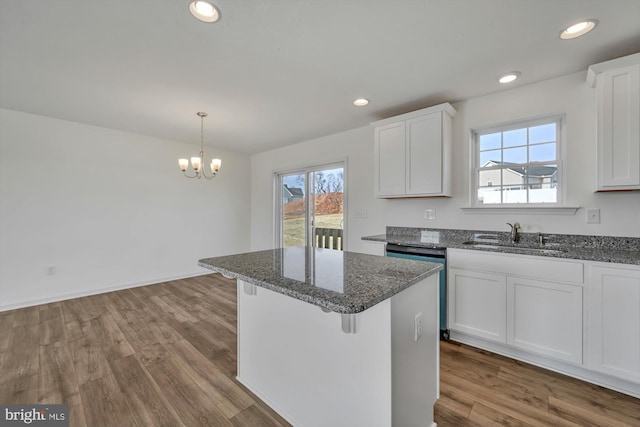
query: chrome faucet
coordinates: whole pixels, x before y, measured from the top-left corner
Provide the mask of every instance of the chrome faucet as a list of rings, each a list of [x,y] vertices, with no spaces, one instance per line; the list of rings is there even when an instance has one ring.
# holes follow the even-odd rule
[[[511,242],[516,244],[519,240],[519,236],[520,237],[518,232],[521,228],[520,224],[517,222],[513,223],[515,224],[507,223],[511,228]]]
[[[539,246],[544,246],[546,239],[543,233],[539,232],[538,233],[538,242]]]

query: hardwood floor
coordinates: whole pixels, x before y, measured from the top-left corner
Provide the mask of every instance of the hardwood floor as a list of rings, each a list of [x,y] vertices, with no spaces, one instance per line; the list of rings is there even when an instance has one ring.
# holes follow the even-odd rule
[[[236,309],[235,282],[218,275],[209,275],[0,313],[0,403],[69,403],[72,427],[79,426],[289,426],[284,420],[235,380],[236,346]],[[441,349],[441,397],[436,405],[437,426],[640,426],[640,400],[503,357],[455,343],[443,343]]]
[[[450,342],[441,344],[441,395],[436,405],[436,420],[439,426],[488,426],[492,425],[535,426],[640,426],[640,400],[617,392],[505,357],[457,343]]]

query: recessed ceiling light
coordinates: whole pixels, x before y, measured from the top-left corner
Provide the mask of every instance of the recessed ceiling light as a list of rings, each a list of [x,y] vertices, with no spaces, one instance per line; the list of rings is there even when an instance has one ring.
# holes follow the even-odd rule
[[[197,0],[190,3],[189,10],[194,17],[199,20],[205,22],[212,23],[218,21],[220,18],[220,12],[214,4],[207,0]]]
[[[356,106],[365,106],[369,104],[369,100],[365,98],[358,98],[353,101],[353,104]]]
[[[500,83],[508,83],[512,82],[518,78],[521,74],[521,73],[517,71],[513,71],[506,74],[502,76],[499,80]]]
[[[594,19],[582,21],[572,25],[567,28],[560,33],[560,39],[572,39],[583,35],[589,32],[594,29],[598,25],[598,21]]]

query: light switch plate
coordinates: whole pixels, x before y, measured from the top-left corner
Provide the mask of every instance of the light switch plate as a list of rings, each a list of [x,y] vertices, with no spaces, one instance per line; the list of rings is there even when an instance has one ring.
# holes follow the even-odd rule
[[[587,223],[590,224],[599,224],[600,222],[600,209],[596,208],[590,208],[586,210],[587,214]]]
[[[355,218],[362,219],[366,219],[368,215],[366,209],[360,209],[355,211]]]

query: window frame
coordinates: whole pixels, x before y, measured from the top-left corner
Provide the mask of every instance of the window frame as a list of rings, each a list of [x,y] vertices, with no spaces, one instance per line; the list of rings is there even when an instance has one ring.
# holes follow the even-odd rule
[[[511,209],[516,208],[520,209],[533,208],[559,208],[564,207],[565,195],[566,191],[563,178],[564,162],[566,151],[565,114],[528,118],[490,126],[472,129],[470,133],[470,180],[469,208],[486,209]],[[491,168],[481,168],[480,163],[480,136],[500,132],[502,133],[519,129],[525,129],[551,123],[556,123],[556,160],[539,162],[529,162],[518,165],[523,167],[548,165],[552,164],[557,166],[556,177],[556,202],[543,202],[533,203],[529,202],[513,203],[480,203],[478,199],[478,191],[480,187],[480,171],[495,170],[504,170],[509,168],[503,165],[499,165]],[[501,177],[501,187],[506,190],[504,182]],[[529,148],[529,138],[527,135],[527,144],[523,146]],[[505,147],[501,146],[498,150],[504,151]],[[494,179],[493,187],[497,187]],[[501,191],[501,200],[504,195]]]

